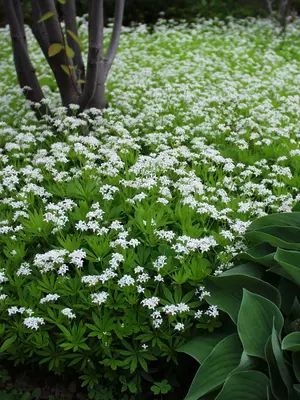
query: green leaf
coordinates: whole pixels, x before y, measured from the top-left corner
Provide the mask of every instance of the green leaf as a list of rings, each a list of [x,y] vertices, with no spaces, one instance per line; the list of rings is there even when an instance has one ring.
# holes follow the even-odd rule
[[[282,342],[282,349],[294,352],[296,352],[300,351],[300,332],[293,332],[284,337],[283,341]]]
[[[249,259],[253,262],[269,267],[274,264],[274,260],[275,248],[267,243],[259,243],[259,244],[248,249],[244,255],[247,259]]]
[[[17,335],[14,335],[4,341],[0,348],[0,353],[2,353],[9,349],[14,342],[16,341],[17,337]]]
[[[66,45],[65,49],[67,57],[71,59],[75,56],[75,54],[72,48],[68,45]]]
[[[280,334],[283,326],[283,317],[278,307],[269,300],[259,295],[250,292],[244,289],[242,302],[238,316],[238,320],[237,324],[239,336],[243,344],[244,349],[248,355],[259,357],[265,359],[265,346],[272,332],[273,326],[273,320],[274,322],[276,331]]]
[[[58,0],[59,3],[64,5],[65,3],[66,5],[66,0]]]
[[[41,16],[42,17],[38,20],[38,24],[39,23],[43,22],[49,19],[54,16],[54,13],[50,11],[48,12],[47,12]]]
[[[300,252],[296,251],[290,251],[282,249],[277,249],[274,258],[287,274],[288,275],[290,280],[291,280],[295,283],[300,286]]]
[[[52,57],[58,54],[59,52],[60,54],[60,51],[64,49],[64,46],[60,43],[54,43],[50,45],[48,49],[48,56],[51,57]]]
[[[221,391],[215,400],[265,400],[267,396],[268,379],[266,375],[258,371],[241,371],[232,374],[227,378]]]
[[[62,64],[61,67],[65,73],[69,76],[71,75],[71,66],[66,65]]]
[[[300,228],[300,212],[295,212],[291,213],[290,212],[286,213],[276,213],[264,216],[255,220],[248,228],[248,231],[256,230],[264,227],[271,226],[275,226],[286,227],[291,226]]]
[[[287,249],[291,249],[295,250],[300,249],[300,228],[291,226],[286,227],[284,226],[268,226],[257,230],[250,231],[246,233],[246,238],[254,243],[258,243],[265,242],[275,247],[282,247]]]
[[[194,359],[200,363],[202,363],[204,360],[218,343],[224,338],[224,335],[215,335],[210,334],[206,335],[202,335],[194,338],[189,341],[176,350],[179,352],[183,352],[194,358]]]
[[[82,48],[81,42],[79,37],[73,32],[71,30],[67,29],[67,32],[70,37],[77,43],[80,48]]]
[[[292,357],[293,369],[296,379],[300,382],[300,353],[296,352],[298,353],[292,353]]]
[[[197,400],[202,396],[220,387],[223,383],[230,372],[238,366],[241,358],[242,350],[241,344],[236,334],[228,336],[219,342],[203,362],[195,376],[185,400]]]
[[[243,296],[243,289],[246,289],[254,293],[260,294],[279,306],[281,302],[280,294],[277,289],[268,283],[254,277],[246,275],[241,275],[239,274],[235,275],[223,275],[216,277],[208,277],[204,282],[206,289],[210,292],[210,296],[206,296],[206,301],[210,304],[217,305],[219,308],[227,313],[236,324],[240,307]]]
[[[291,378],[287,367],[285,361],[279,342],[278,335],[273,327],[272,334],[266,343],[265,350],[265,354],[268,365],[269,374],[270,378],[270,384],[272,393],[276,399],[280,400],[288,397],[291,390]]]

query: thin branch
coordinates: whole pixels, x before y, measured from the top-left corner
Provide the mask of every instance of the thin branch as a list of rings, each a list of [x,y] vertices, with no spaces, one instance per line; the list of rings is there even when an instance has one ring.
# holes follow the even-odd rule
[[[68,45],[73,49],[74,53],[74,63],[76,67],[77,80],[84,80],[85,76],[85,69],[80,46],[78,42],[77,43],[67,31],[71,31],[74,35],[78,37],[78,33],[76,19],[76,7],[75,0],[67,0],[65,4],[62,5],[63,17],[64,17],[66,32],[66,36]]]
[[[19,0],[6,0],[5,5],[5,10],[10,28],[14,58],[18,80],[21,88],[22,88],[26,98],[34,103],[40,103],[44,96],[40,85],[36,76],[35,70],[30,59],[24,38],[24,26],[22,26],[22,14],[20,14],[21,9]],[[42,113],[47,111],[42,105],[38,113]]]
[[[103,0],[89,0],[89,41],[88,60],[87,65],[86,80],[83,92],[79,102],[80,106],[82,110],[86,107],[88,103],[93,96],[96,89],[97,79],[98,73],[99,67],[98,69],[99,64],[103,58],[103,41],[104,21],[103,4]]]
[[[116,0],[115,9],[114,23],[112,35],[111,39],[106,58],[107,59],[106,68],[106,75],[109,75],[108,74],[113,62],[116,55],[117,50],[119,43],[122,27],[123,18],[124,12],[125,0]]]

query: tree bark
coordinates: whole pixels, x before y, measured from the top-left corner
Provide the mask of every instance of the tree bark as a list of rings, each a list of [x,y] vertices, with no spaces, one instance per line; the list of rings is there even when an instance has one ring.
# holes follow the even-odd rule
[[[105,108],[107,106],[107,102],[105,96],[105,83],[115,57],[119,43],[122,26],[123,16],[124,12],[125,0],[116,0],[115,9],[114,22],[112,34],[108,50],[106,55],[104,59],[100,60],[98,67],[96,88],[92,97],[88,104],[88,107],[93,107],[101,109]]]
[[[87,107],[91,100],[93,96],[96,89],[99,68],[99,64],[103,61],[103,37],[104,25],[103,4],[103,0],[89,0],[89,45],[87,66],[86,79],[84,89],[79,102],[81,111]]]
[[[74,58],[74,62],[76,69],[76,74],[77,80],[85,80],[85,68],[82,56],[80,45],[73,39],[71,35],[69,35],[68,30],[78,37],[78,33],[76,19],[76,7],[75,0],[67,0],[65,4],[62,5],[63,17],[64,17],[66,32],[66,36],[68,45],[73,49],[75,55]],[[77,85],[81,90],[82,84]]]
[[[61,51],[53,57],[48,58],[50,66],[53,71],[60,93],[63,105],[67,106],[72,103],[78,103],[78,96],[74,74],[72,70],[72,65],[69,61],[64,51]],[[42,15],[44,15],[48,12],[52,12],[53,16],[44,21],[45,29],[46,29],[49,41],[49,45],[56,43],[58,43],[65,47],[64,40],[54,1],[55,0],[33,0],[39,2],[39,7]],[[69,67],[69,75],[62,69],[61,65],[65,65]]]
[[[31,62],[28,52],[25,39],[25,32],[21,10],[19,0],[6,0],[4,8],[10,28],[14,60],[18,79],[21,88],[22,88],[26,98],[33,103],[40,103],[44,96],[40,85],[36,76],[35,70]],[[37,115],[47,112],[46,106],[40,105],[38,112],[36,107],[32,108],[39,114]]]

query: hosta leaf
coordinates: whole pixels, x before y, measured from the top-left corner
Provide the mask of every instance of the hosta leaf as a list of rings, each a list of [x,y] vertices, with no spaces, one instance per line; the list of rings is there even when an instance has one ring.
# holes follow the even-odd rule
[[[275,252],[275,248],[267,243],[261,243],[257,245],[248,249],[246,253],[245,252],[245,257],[249,259],[253,262],[254,262],[270,267],[273,263],[274,265],[274,260],[273,260]]]
[[[300,383],[300,353],[296,352],[298,353],[293,353],[292,356],[293,370],[296,378]]]
[[[292,226],[300,228],[300,212],[295,212],[291,213],[290,212],[286,213],[275,213],[261,217],[252,222],[248,229],[248,231],[256,230],[264,227],[271,226],[276,226],[285,227]]]
[[[60,43],[54,43],[50,45],[48,49],[48,56],[51,57],[55,56],[56,55],[62,50],[64,49],[64,46]]]
[[[272,333],[265,347],[265,354],[268,365],[270,380],[271,389],[272,393],[276,399],[280,400],[284,398],[288,398],[289,394],[291,390],[291,378],[282,353],[279,341],[278,336],[274,328],[273,327]]]
[[[277,249],[276,253],[274,257],[274,258],[283,269],[288,275],[293,282],[300,286],[300,252],[296,251],[290,251],[282,249]]]
[[[232,374],[227,378],[221,391],[215,400],[265,400],[267,396],[268,379],[266,375],[258,371],[241,371]]]
[[[261,358],[265,358],[264,348],[272,332],[273,326],[273,320],[276,331],[280,334],[283,326],[283,317],[278,307],[271,301],[257,294],[252,293],[244,289],[242,302],[238,316],[238,320],[237,324],[239,336],[243,344],[244,349],[247,354]]]
[[[215,335],[209,334],[207,335],[203,335],[194,338],[189,341],[176,350],[179,352],[183,352],[189,355],[201,364],[217,344],[219,342],[225,337],[221,335]]]
[[[50,11],[48,12],[47,12],[41,16],[41,18],[37,21],[40,23],[47,20],[55,15],[54,14],[54,13]]]
[[[293,332],[284,337],[284,338],[282,342],[282,349],[285,350],[296,352],[300,351],[300,332]]]
[[[268,226],[257,230],[249,231],[245,234],[247,239],[256,243],[265,242],[275,247],[279,247],[296,250],[300,248],[300,228],[291,226],[287,227],[283,226]]]
[[[223,383],[230,372],[239,365],[242,352],[242,347],[237,335],[233,334],[220,341],[203,362],[195,376],[185,400],[197,400],[202,396],[220,387]]]
[[[227,313],[236,324],[240,307],[243,296],[243,289],[246,289],[250,291],[261,295],[267,298],[280,307],[281,300],[280,295],[276,288],[264,281],[250,276],[236,274],[238,275],[227,275],[215,277],[208,277],[204,282],[206,289],[210,292],[210,296],[207,296],[206,301],[210,304],[218,305],[216,306]]]

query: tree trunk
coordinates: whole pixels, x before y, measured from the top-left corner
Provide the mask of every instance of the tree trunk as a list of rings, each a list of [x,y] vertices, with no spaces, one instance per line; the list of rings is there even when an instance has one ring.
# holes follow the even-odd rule
[[[78,33],[76,19],[76,7],[75,0],[67,0],[65,4],[62,5],[62,9],[65,23],[67,43],[73,49],[74,53],[74,62],[76,69],[76,79],[81,81],[85,79],[85,69],[82,57],[80,46],[78,42],[77,43],[67,31],[71,31],[74,35],[78,37]],[[81,90],[83,86],[81,82],[77,85]]]
[[[61,51],[53,57],[48,57],[48,61],[53,72],[59,89],[63,105],[67,106],[72,103],[78,103],[78,94],[76,84],[76,79],[72,70],[72,65],[66,55],[65,51]],[[54,0],[34,0],[35,3],[37,1],[42,15],[44,15],[48,12],[53,13],[53,16],[44,21],[45,28],[47,32],[49,43],[49,45],[56,43],[58,43],[65,47],[64,40],[54,1]],[[65,72],[61,66],[65,66],[69,68],[69,73]]]
[[[93,97],[95,91],[97,86],[97,80],[98,76],[99,64],[102,60],[103,54],[103,35],[104,25],[103,4],[103,0],[89,0],[89,46],[87,68],[86,76],[86,80],[83,92],[79,102],[81,110],[84,110],[88,105]]]
[[[31,62],[28,52],[25,39],[25,32],[21,17],[20,10],[21,10],[19,0],[6,0],[5,5],[5,10],[10,28],[14,60],[18,79],[21,88],[23,89],[26,99],[34,103],[40,103],[44,96],[36,75],[35,70]],[[38,112],[36,106],[33,107],[34,111],[39,115],[47,112],[46,106],[40,105]]]

